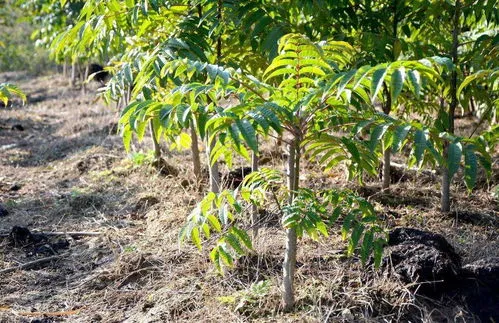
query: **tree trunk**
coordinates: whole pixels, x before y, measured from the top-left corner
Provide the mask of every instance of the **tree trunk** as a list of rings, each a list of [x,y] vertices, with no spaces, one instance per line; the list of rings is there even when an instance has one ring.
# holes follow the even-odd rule
[[[450,212],[450,181],[448,168],[449,167],[446,166],[442,167],[442,173],[441,194],[441,212],[446,212],[444,213]],[[447,154],[447,147],[445,147],[444,152],[445,157]]]
[[[64,59],[63,66],[63,77],[66,78],[67,78],[68,74],[68,66],[67,59]]]
[[[454,132],[454,124],[455,112],[458,104],[457,91],[457,75],[458,53],[458,45],[459,47],[458,36],[460,31],[459,24],[459,20],[461,8],[460,0],[457,0],[455,4],[455,8],[453,20],[452,43],[452,49],[451,54],[453,63],[456,67],[451,73],[450,96],[451,101],[449,107],[448,118],[449,127],[448,132],[453,135]],[[448,166],[445,162],[442,168],[441,203],[441,212],[450,212],[450,190],[451,178],[449,177]],[[447,147],[444,148],[444,161],[446,161],[448,156]]]
[[[291,311],[294,305],[294,277],[296,265],[297,243],[297,236],[296,229],[292,228],[288,228],[286,231],[286,245],[285,256],[283,266],[283,283],[284,291],[283,298],[285,311]],[[299,186],[299,169],[300,155],[298,141],[295,139],[289,143],[288,170],[288,182],[289,196],[288,203],[292,204],[294,200],[295,194]]]
[[[251,213],[252,223],[253,231],[252,229],[253,240],[255,240],[258,235],[258,224],[257,226],[258,220],[258,209],[256,204],[252,204],[251,209]],[[253,150],[252,155],[252,172],[254,172],[258,171],[258,155]]]
[[[210,158],[211,153],[216,143],[214,139],[212,142],[207,144],[208,149],[207,150],[207,155],[209,167],[210,187],[210,191],[214,193],[219,193],[220,191],[220,176],[219,172],[218,161],[214,161],[211,165]],[[207,133],[207,138],[209,138],[209,136]]]
[[[72,62],[71,67],[71,74],[70,85],[71,87],[75,87],[76,83],[77,75],[77,67],[75,62]]]
[[[87,81],[89,74],[89,64],[86,64],[85,68],[84,69],[82,80],[82,94],[84,94],[84,96],[87,92]]]
[[[198,139],[195,127],[193,122],[192,121],[190,125],[191,141],[191,148],[193,163],[193,171],[197,181],[199,182],[201,179],[201,168],[200,155],[199,148]]]
[[[155,161],[158,161],[161,157],[161,149],[158,141],[155,135],[155,131],[153,122],[151,119],[149,123],[150,128],[151,136],[153,143],[154,153],[154,157]]]
[[[390,185],[391,181],[391,148],[389,147],[384,150],[383,155],[383,163],[382,180],[383,178],[382,187],[384,189],[388,189]]]
[[[383,147],[383,167],[381,171],[382,183],[382,189],[388,189],[391,183],[391,153],[392,151],[390,147]],[[397,53],[396,47],[396,43],[398,40],[398,31],[399,13],[398,8],[399,4],[399,0],[393,0],[392,6],[393,16],[392,31],[392,35],[394,40],[392,44],[392,61],[397,61],[399,53]],[[385,101],[383,105],[383,111],[386,115],[390,115],[392,107],[392,100],[390,92],[386,84],[387,83],[383,83],[383,89],[385,97]]]
[[[391,163],[391,148],[389,147],[385,148],[383,144],[383,158],[382,181],[382,189],[388,189],[390,185],[391,181],[391,169],[390,171]],[[386,115],[390,115],[392,103],[391,95],[385,83],[383,83],[384,89],[383,88],[386,99],[383,107],[383,111]]]

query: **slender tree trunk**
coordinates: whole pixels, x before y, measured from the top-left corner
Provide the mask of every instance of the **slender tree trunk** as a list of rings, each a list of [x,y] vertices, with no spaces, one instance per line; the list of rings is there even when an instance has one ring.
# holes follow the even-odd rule
[[[388,189],[390,185],[391,181],[391,148],[383,146],[383,158],[382,181],[382,189]],[[383,106],[383,112],[387,115],[389,115],[391,111],[392,100],[391,99],[391,95],[385,83],[384,85],[383,83],[386,100]]]
[[[455,112],[458,104],[457,91],[457,75],[458,53],[458,48],[459,44],[458,40],[458,36],[460,32],[459,23],[461,8],[460,0],[457,0],[455,4],[455,8],[453,20],[452,43],[452,47],[451,54],[453,62],[456,67],[451,74],[450,95],[451,101],[449,106],[448,117],[449,128],[448,132],[452,134],[454,133],[454,122]],[[448,166],[444,161],[442,172],[441,195],[441,212],[450,212],[450,189],[451,179],[449,176]],[[444,160],[446,161],[448,156],[447,145],[444,148]]]
[[[76,62],[72,62],[71,67],[71,74],[70,85],[71,87],[75,87],[76,83],[77,75],[77,69]]]
[[[201,179],[201,167],[200,156],[198,139],[195,127],[192,121],[190,125],[191,141],[191,148],[193,163],[193,171],[197,181],[199,182]]]
[[[63,64],[63,77],[66,78],[67,78],[68,74],[68,65],[67,60],[65,57]]]
[[[211,142],[207,143],[207,147],[209,147],[209,149],[207,149],[207,156],[209,165],[210,189],[211,192],[215,193],[219,193],[220,191],[220,177],[218,163],[216,160],[213,164],[210,161],[211,152],[216,144],[215,140],[211,141]],[[207,138],[209,138],[209,136],[207,133]]]
[[[388,189],[391,183],[391,153],[392,151],[390,147],[383,147],[383,167],[381,172],[382,182],[382,189]],[[392,44],[392,49],[393,61],[397,60],[398,53],[396,53],[396,44],[398,40],[398,24],[399,20],[398,9],[399,0],[393,0],[392,8],[393,12],[392,36],[394,40]],[[391,113],[392,104],[392,100],[390,92],[387,86],[384,82],[383,87],[385,97],[385,101],[383,105],[383,111],[387,116]]]
[[[125,108],[129,104],[131,100],[132,86],[133,85],[128,85],[126,88],[126,93],[125,96],[126,94]]]
[[[152,120],[150,120],[149,124],[150,128],[151,136],[153,142],[154,156],[155,161],[158,161],[161,157],[161,149],[158,141],[155,135],[155,130],[154,125]]]
[[[207,143],[207,154],[209,166],[210,186],[210,191],[216,193],[220,193],[220,178],[218,161],[210,162],[211,153],[215,145],[215,140]],[[216,46],[216,62],[219,66],[221,64],[222,50],[222,39],[220,34],[217,39]],[[222,0],[217,0],[217,18],[219,23],[222,24],[222,15],[223,5]],[[202,7],[198,5],[198,11],[201,20],[202,14]],[[209,135],[207,132],[206,136],[209,141]]]
[[[285,256],[283,266],[283,283],[284,291],[283,298],[285,311],[289,311],[293,308],[295,299],[294,298],[294,277],[296,265],[297,243],[297,234],[295,228],[290,228],[286,230],[286,245]],[[288,203],[292,204],[294,200],[296,191],[299,187],[299,168],[300,156],[298,140],[294,139],[289,143],[288,168],[288,182],[289,196]]]
[[[256,204],[252,204],[251,209],[251,213],[252,223],[253,231],[252,229],[253,240],[257,239],[258,233],[258,224],[257,226],[258,220],[258,209]],[[252,154],[252,172],[254,172],[258,171],[258,154],[253,151]]]
[[[87,81],[89,74],[89,64],[86,64],[85,68],[84,69],[82,81],[82,93],[85,95],[87,92]]]
[[[389,147],[384,150],[383,155],[383,169],[382,173],[383,177],[382,188],[384,189],[388,189],[390,185],[391,181],[391,148]]]

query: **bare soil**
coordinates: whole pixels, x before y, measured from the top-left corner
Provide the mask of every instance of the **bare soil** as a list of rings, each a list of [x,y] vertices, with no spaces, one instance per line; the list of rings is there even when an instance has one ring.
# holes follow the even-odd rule
[[[200,252],[191,245],[178,245],[178,232],[192,208],[202,197],[206,187],[193,182],[190,155],[186,152],[173,152],[164,158],[179,171],[177,176],[167,175],[125,153],[120,136],[116,133],[117,111],[96,98],[94,86],[87,95],[69,87],[68,81],[60,76],[33,77],[20,73],[0,74],[0,82],[7,80],[15,82],[28,94],[28,104],[23,106],[18,102],[7,108],[0,108],[0,203],[9,213],[0,219],[0,270],[46,257],[50,252],[12,244],[6,235],[16,226],[26,227],[33,232],[99,232],[94,236],[50,236],[42,245],[51,247],[61,239],[68,241],[69,246],[53,251],[58,259],[0,275],[0,322],[7,322],[278,322],[393,322],[400,321],[423,322],[479,322],[461,299],[431,299],[414,295],[410,288],[385,273],[362,267],[358,259],[344,257],[345,244],[336,234],[317,243],[305,238],[299,242],[298,266],[296,278],[297,307],[293,313],[284,313],[280,301],[284,236],[272,212],[264,212],[266,224],[261,226],[255,254],[240,259],[235,269],[220,277],[209,261],[207,249]],[[439,197],[438,176],[423,172],[401,171],[390,190],[382,193],[377,179],[368,179],[364,187],[347,183],[342,169],[323,174],[317,164],[308,163],[302,181],[312,187],[348,186],[373,202],[388,227],[404,226],[418,228],[442,234],[455,248],[466,264],[487,256],[499,256],[498,205],[491,193],[491,187],[497,184],[497,168],[490,183],[481,178],[479,187],[470,195],[457,180],[452,187],[452,214],[438,213]],[[280,168],[284,162],[269,148],[267,162]],[[462,118],[457,128],[467,132],[476,121]],[[147,140],[134,146],[134,152],[147,152],[151,144]]]

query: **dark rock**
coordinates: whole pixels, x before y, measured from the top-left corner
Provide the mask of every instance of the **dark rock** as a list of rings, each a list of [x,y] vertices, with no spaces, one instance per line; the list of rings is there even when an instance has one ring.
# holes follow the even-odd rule
[[[499,257],[491,257],[476,261],[463,267],[461,271],[461,284],[457,291],[466,301],[470,310],[484,322],[499,322]]]
[[[422,283],[414,285],[418,288],[418,293],[427,295],[443,293],[447,287],[453,286],[456,282],[460,273],[461,261],[459,256],[451,245],[447,242],[443,236],[429,232],[410,228],[398,228],[390,231],[388,245],[385,249],[386,256],[384,260],[384,266],[390,265],[401,280],[407,283]]]
[[[4,217],[8,215],[9,213],[9,212],[1,203],[0,206],[0,217]]]
[[[191,185],[191,181],[190,181],[187,179],[183,179],[181,182],[181,186],[184,188],[186,188],[190,186]]]
[[[23,187],[19,184],[13,184],[10,188],[9,190],[12,191],[18,191]]]
[[[25,130],[23,126],[20,124],[16,124],[12,126],[11,129],[11,130],[18,131],[23,131]]]

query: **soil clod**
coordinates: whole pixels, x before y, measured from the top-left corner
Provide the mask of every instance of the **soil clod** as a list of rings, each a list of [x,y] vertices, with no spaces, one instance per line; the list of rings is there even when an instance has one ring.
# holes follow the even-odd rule
[[[461,264],[461,259],[452,246],[448,243],[444,237],[438,234],[411,228],[396,228],[390,232],[388,246],[385,251],[387,255],[385,262],[391,265],[397,275],[406,283],[415,283],[413,286],[418,288],[418,293],[423,294],[440,294],[444,292],[445,286],[455,283],[459,275]]]
[[[4,217],[9,215],[9,211],[1,204],[0,205],[0,217]]]
[[[32,233],[28,228],[19,226],[14,226],[9,234],[9,243],[16,248],[23,248],[27,256],[32,256],[39,255],[50,256],[58,254],[59,249],[60,250],[69,248],[70,244],[68,240],[61,238],[54,242],[51,242],[49,237],[42,233]]]
[[[11,130],[16,131],[23,131],[26,129],[20,124],[16,124],[12,126],[11,129]]]
[[[243,181],[245,176],[251,173],[253,168],[249,167],[241,167],[235,169],[231,171],[225,176],[224,175],[223,182],[224,182],[226,187],[234,189],[238,187]]]
[[[178,176],[179,172],[178,169],[169,164],[166,160],[162,158],[157,158],[159,159],[154,160],[151,165],[156,169],[158,170],[161,175],[166,176]]]
[[[499,322],[499,257],[488,257],[490,258],[481,259],[467,265],[463,266],[461,274],[461,285],[458,291],[467,302],[471,310],[484,322]]]

